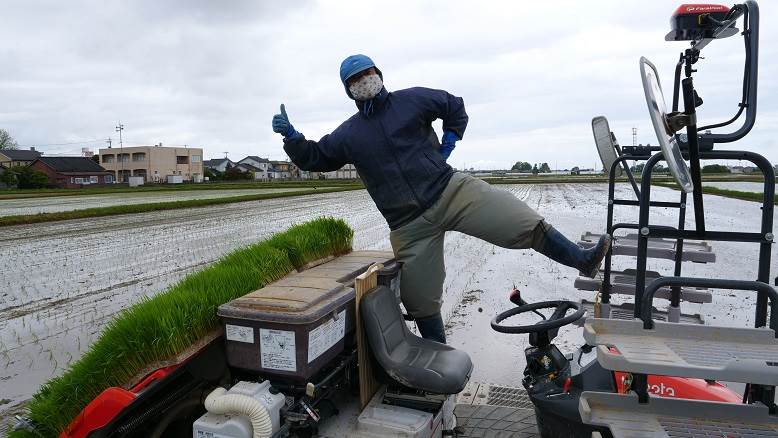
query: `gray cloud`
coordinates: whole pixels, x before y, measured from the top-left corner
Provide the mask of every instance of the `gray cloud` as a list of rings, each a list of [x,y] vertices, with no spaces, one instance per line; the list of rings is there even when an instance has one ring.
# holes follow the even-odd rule
[[[232,157],[254,154],[283,158],[280,139],[270,129],[269,120],[283,101],[296,127],[311,138],[328,133],[355,110],[352,102],[346,98],[337,76],[341,58],[358,51],[372,56],[384,71],[387,88],[395,89],[419,85],[446,89],[465,98],[471,119],[468,132],[452,156],[453,165],[501,167],[518,160],[555,162],[564,167],[595,163],[589,124],[592,116],[606,114],[623,144],[631,141],[631,126],[638,126],[640,142],[654,142],[638,77],[638,58],[645,54],[657,64],[666,88],[671,86],[672,69],[683,44],[663,42],[669,18],[679,2],[603,1],[594,8],[588,3],[570,1],[529,8],[526,2],[402,1],[388,3],[313,1],[274,3],[251,1],[144,1],[4,2],[0,26],[0,127],[10,130],[21,144],[51,144],[116,137],[112,127],[122,119],[128,143],[186,144],[204,147],[209,158],[230,150]],[[706,101],[699,114],[703,120],[721,120],[734,112],[738,97],[742,51],[741,40],[733,38],[711,44],[700,64],[696,83]],[[760,119],[747,145],[777,162],[778,66],[776,62],[778,30],[764,24],[761,38]],[[763,24],[778,18],[778,5],[761,2]],[[40,146],[47,153],[78,153],[81,145]],[[85,142],[83,146],[101,147],[101,142]]]

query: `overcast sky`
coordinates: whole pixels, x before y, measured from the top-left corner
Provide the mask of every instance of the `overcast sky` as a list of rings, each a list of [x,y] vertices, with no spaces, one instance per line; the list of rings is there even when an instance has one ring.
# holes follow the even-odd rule
[[[464,98],[470,119],[466,134],[448,161],[457,167],[504,168],[516,161],[547,162],[553,167],[594,166],[597,161],[589,122],[594,115],[606,115],[621,144],[632,144],[631,127],[638,127],[638,141],[656,143],[642,94],[638,63],[641,54],[656,63],[665,89],[671,89],[673,67],[685,43],[667,43],[663,38],[677,1],[616,0],[591,2],[361,1],[59,1],[4,0],[0,17],[0,127],[11,132],[20,145],[33,145],[48,154],[78,154],[84,145],[97,150],[108,136],[119,142],[114,127],[122,120],[126,145],[151,144],[203,146],[206,158],[222,157],[225,150],[234,161],[248,154],[285,159],[280,136],[271,131],[270,120],[283,102],[296,129],[313,139],[332,131],[356,109],[339,82],[338,69],[343,58],[356,52],[370,55],[383,72],[389,91],[415,86],[441,88]],[[762,1],[758,123],[750,135],[735,147],[756,150],[778,163],[778,25],[778,4]],[[704,52],[695,83],[705,102],[698,117],[703,122],[719,121],[732,115],[739,100],[743,53],[741,37],[713,42]]]

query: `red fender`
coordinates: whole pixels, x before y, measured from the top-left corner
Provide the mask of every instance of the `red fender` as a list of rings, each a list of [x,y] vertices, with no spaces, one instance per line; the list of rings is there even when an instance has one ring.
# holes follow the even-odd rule
[[[654,395],[662,397],[734,403],[742,404],[742,396],[718,382],[692,378],[668,376],[648,375],[648,392]],[[614,376],[618,393],[624,394],[628,392],[631,384],[631,374],[614,370]],[[618,353],[617,349],[611,347],[610,352]]]
[[[106,426],[120,413],[136,399],[139,394],[156,382],[163,379],[181,364],[176,364],[152,372],[129,390],[117,387],[109,387],[101,393],[86,406],[73,420],[66,429],[60,434],[60,438],[85,438],[92,432]]]

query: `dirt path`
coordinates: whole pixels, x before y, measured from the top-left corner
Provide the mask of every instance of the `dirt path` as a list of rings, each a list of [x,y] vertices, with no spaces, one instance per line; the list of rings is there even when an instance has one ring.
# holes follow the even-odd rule
[[[221,198],[259,194],[307,190],[304,188],[262,188],[264,189],[204,190],[153,192],[123,193],[76,196],[57,196],[0,200],[0,216],[23,215],[54,212],[59,212],[98,207],[105,207],[118,205],[139,204],[188,200]]]

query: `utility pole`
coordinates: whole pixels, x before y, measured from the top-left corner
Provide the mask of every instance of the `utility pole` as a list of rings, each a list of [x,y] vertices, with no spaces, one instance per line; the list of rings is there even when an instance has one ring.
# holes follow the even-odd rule
[[[123,125],[120,120],[119,123],[116,127],[116,132],[118,132],[120,137],[120,146],[121,168],[121,176],[119,180],[119,182],[123,182],[124,174],[124,164],[123,147],[122,132],[124,129],[124,125]]]
[[[638,128],[634,127],[632,129],[633,142],[633,146],[637,146],[637,129]]]
[[[108,143],[108,145],[109,150],[112,146],[112,140],[109,136],[106,140],[107,145]]]

